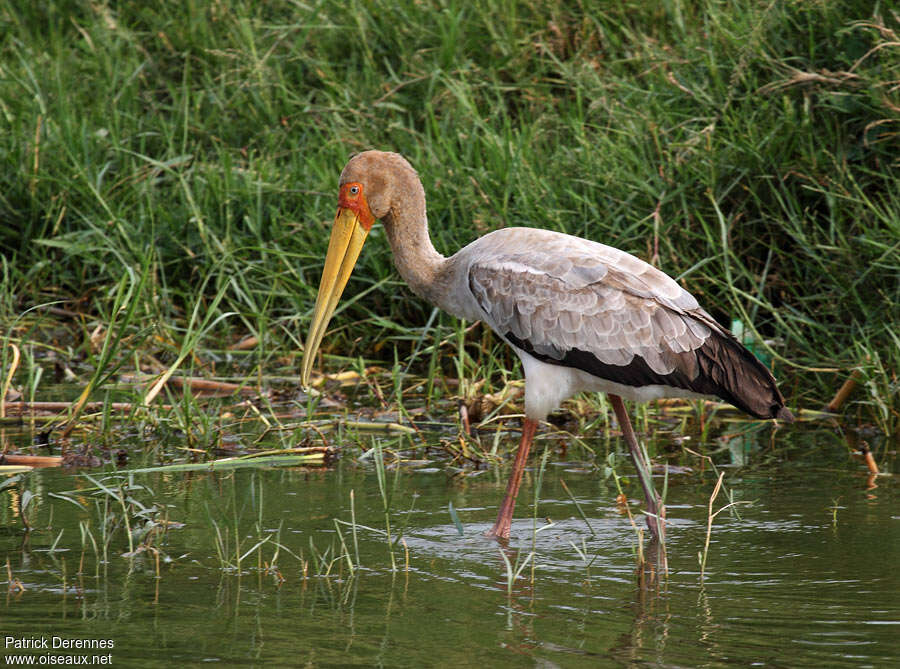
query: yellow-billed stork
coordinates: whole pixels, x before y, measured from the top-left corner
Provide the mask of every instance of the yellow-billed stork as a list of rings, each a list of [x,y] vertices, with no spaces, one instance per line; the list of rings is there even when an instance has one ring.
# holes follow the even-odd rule
[[[489,535],[507,539],[522,474],[537,424],[564,400],[581,391],[607,392],[639,473],[646,500],[648,525],[656,538],[663,534],[665,510],[649,478],[649,466],[634,434],[622,398],[644,401],[665,397],[719,397],[757,418],[793,419],[770,371],[698,305],[696,299],[665,273],[628,253],[596,242],[556,232],[531,228],[503,228],[485,235],[448,258],[435,250],[428,233],[425,192],[419,177],[408,161],[396,153],[367,151],[352,157],[341,173],[338,207],[303,359],[301,382],[307,387],[316,351],[375,219],[382,220],[398,270],[413,292],[457,317],[487,323],[520,357],[526,379],[524,427],[504,499]]]

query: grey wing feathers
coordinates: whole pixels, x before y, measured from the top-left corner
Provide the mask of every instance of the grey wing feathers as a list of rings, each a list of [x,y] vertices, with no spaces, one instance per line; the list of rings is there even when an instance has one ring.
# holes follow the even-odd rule
[[[696,300],[667,275],[633,256],[613,248],[575,237],[531,229],[506,229],[490,234],[469,247],[468,288],[485,320],[509,342],[544,362],[577,368],[604,379],[630,386],[667,385],[703,395],[717,396],[758,418],[792,418],[769,370],[697,304]]]
[[[493,327],[500,333],[528,343],[536,354],[558,360],[574,349],[590,353],[604,364],[625,366],[639,355],[656,374],[665,375],[690,362],[680,355],[699,348],[709,335],[713,319],[700,309],[695,300],[669,277],[631,256],[620,252],[629,267],[607,264],[596,258],[533,252],[502,255],[473,263],[469,270],[470,289]]]

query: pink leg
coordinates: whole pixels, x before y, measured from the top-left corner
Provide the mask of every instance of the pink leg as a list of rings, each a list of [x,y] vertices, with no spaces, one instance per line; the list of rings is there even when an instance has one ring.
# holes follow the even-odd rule
[[[621,397],[614,394],[608,395],[627,444],[644,492],[648,512],[647,523],[652,535],[657,539],[663,539],[665,535],[665,508],[652,483],[650,464],[646,459],[634,432],[627,412]]]
[[[529,450],[538,424],[537,421],[526,418],[523,425],[521,439],[510,476],[504,500],[499,510],[497,520],[493,527],[484,534],[487,536],[492,536],[505,539],[509,537],[511,522],[517,496]]]

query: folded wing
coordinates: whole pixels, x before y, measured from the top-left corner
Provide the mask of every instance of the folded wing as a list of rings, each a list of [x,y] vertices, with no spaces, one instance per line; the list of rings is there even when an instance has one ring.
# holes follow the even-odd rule
[[[664,273],[623,251],[578,238],[550,233],[535,242],[534,248],[500,248],[480,256],[469,266],[469,287],[491,327],[512,344],[545,362],[577,368],[599,377],[628,386],[665,385],[705,395],[717,396],[758,418],[785,417],[784,401],[770,372],[727,331],[720,327],[689,293]]]

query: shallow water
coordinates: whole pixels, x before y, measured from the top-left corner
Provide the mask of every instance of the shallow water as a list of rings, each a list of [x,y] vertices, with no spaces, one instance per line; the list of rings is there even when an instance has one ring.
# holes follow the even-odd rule
[[[668,476],[668,576],[639,583],[635,570],[636,534],[601,467],[549,454],[543,473],[536,519],[533,503],[541,466],[540,442],[522,487],[506,563],[496,542],[481,536],[493,519],[505,485],[505,470],[459,472],[438,463],[387,469],[391,532],[403,538],[393,547],[395,572],[387,540],[383,500],[371,456],[362,462],[347,455],[331,469],[281,469],[135,474],[124,501],[96,491],[85,473],[111,487],[128,475],[43,469],[24,475],[0,493],[1,549],[14,580],[2,604],[3,635],[10,654],[9,639],[105,640],[112,649],[16,651],[32,657],[67,654],[109,655],[114,666],[149,667],[206,663],[251,666],[677,666],[886,666],[900,663],[900,575],[900,522],[896,479],[879,476],[876,488],[831,432],[793,427],[777,432],[778,450],[740,442],[715,454],[727,486],[713,507],[740,502],[714,519],[704,579],[698,562],[706,537],[709,498],[716,476],[697,459],[677,459],[692,469]],[[160,550],[159,573],[152,550],[130,556],[120,508],[125,501],[132,530],[148,518],[176,523],[151,543]],[[24,531],[19,507],[24,495],[31,533]],[[103,517],[112,535],[103,560]],[[534,555],[510,584],[507,572]],[[563,479],[587,518],[583,519],[559,480]],[[630,498],[639,497],[635,482],[625,486]],[[629,478],[632,468],[623,461],[618,473]],[[461,524],[457,526],[448,508],[451,502]],[[758,441],[768,445],[768,427]]]

